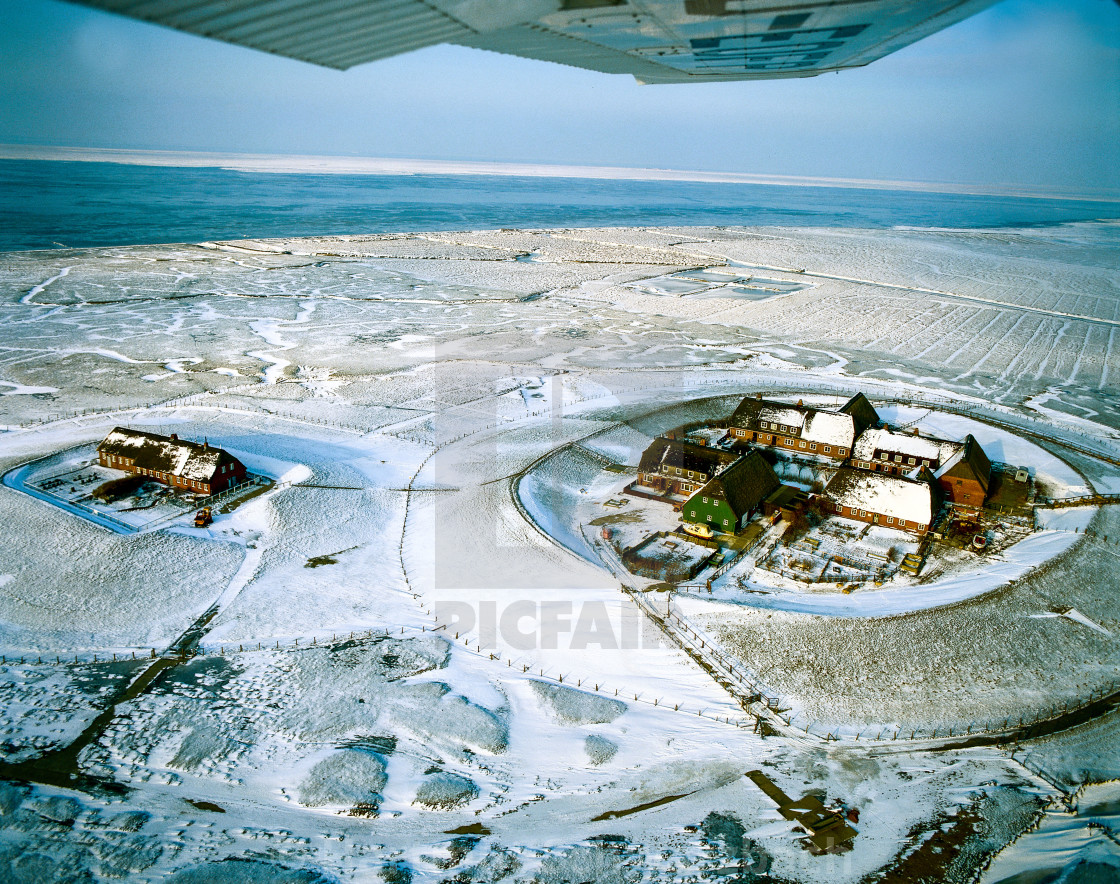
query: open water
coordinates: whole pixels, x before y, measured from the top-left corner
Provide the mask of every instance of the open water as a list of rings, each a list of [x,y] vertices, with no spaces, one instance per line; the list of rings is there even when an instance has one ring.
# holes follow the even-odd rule
[[[913,192],[900,190],[805,186],[462,175],[396,175],[251,173],[214,168],[149,167],[111,163],[0,159],[0,251],[264,237],[529,227],[712,225],[764,225],[879,228],[897,226],[971,228],[1043,226],[1118,217],[1120,206],[1114,202]]]

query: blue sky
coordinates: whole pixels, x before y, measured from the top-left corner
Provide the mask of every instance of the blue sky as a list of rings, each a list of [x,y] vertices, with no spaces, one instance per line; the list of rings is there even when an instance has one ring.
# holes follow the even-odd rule
[[[602,165],[1071,188],[1087,192],[1120,190],[1120,7],[1112,0],[1005,0],[987,11],[860,70],[801,80],[640,87],[631,77],[607,75],[456,47],[434,47],[339,73],[50,0],[0,0],[0,143]]]

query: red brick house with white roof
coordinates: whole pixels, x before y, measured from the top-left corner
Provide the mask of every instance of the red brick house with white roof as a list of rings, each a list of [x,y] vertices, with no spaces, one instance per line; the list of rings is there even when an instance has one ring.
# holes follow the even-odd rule
[[[792,405],[765,400],[758,396],[745,398],[736,409],[730,420],[729,434],[736,445],[751,444],[771,447],[790,453],[808,454],[842,461],[849,457],[856,439],[868,427],[878,423],[878,417],[870,403],[861,393],[837,410],[833,411],[805,406],[802,400]]]
[[[856,441],[852,454],[853,465],[860,468],[900,475],[912,474],[923,467],[935,472],[964,447],[964,443],[948,441],[919,435],[917,431],[905,433],[884,429],[867,429]]]
[[[169,486],[207,495],[213,494],[246,481],[247,469],[238,459],[222,449],[209,446],[207,442],[199,443],[179,439],[177,435],[165,436],[144,431],[117,427],[112,430],[98,446],[98,461],[102,466],[148,477]]]
[[[931,474],[923,472],[924,478],[910,478],[879,472],[842,467],[825,487],[824,494],[831,512],[843,517],[923,535],[928,531],[939,506],[938,496],[930,480]]]

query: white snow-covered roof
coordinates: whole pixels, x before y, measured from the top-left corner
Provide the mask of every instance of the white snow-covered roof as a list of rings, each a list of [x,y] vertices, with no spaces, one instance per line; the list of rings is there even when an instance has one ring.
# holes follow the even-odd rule
[[[927,483],[882,473],[843,467],[826,486],[825,493],[834,503],[904,520],[909,523],[929,525],[933,514],[933,491]]]
[[[873,459],[877,451],[930,461],[932,465],[942,464],[965,447],[960,443],[895,432],[885,429],[867,429],[856,441],[853,451],[853,457],[869,461]]]
[[[764,406],[759,412],[759,420],[776,423],[784,426],[798,428],[802,427],[805,415],[795,407],[784,407]]]
[[[851,448],[855,432],[854,420],[851,415],[833,413],[821,411],[814,411],[806,418],[802,438],[811,441]]]

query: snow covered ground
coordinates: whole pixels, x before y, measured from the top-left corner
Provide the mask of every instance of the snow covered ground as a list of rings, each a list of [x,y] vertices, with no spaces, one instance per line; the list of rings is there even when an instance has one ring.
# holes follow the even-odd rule
[[[996,459],[1029,464],[1061,496],[1118,488],[1117,467],[1091,453],[1119,453],[1116,228],[1103,224],[1025,231],[715,229],[487,231],[6,254],[0,273],[0,471],[95,442],[116,424],[208,438],[279,482],[201,530],[185,525],[126,537],[7,487],[0,488],[0,745],[9,763],[68,746],[149,662],[198,623],[198,654],[115,707],[77,761],[80,771],[125,791],[0,782],[0,880],[558,882],[721,880],[759,867],[792,882],[857,882],[943,836],[958,839],[938,859],[950,880],[989,860],[1116,734],[1115,718],[1025,744],[1014,760],[998,746],[936,752],[755,734],[752,719],[697,663],[658,634],[601,565],[586,536],[664,528],[653,506],[603,507],[630,478],[603,467],[636,462],[650,435],[686,421],[728,413],[738,397],[757,390],[838,401],[857,388],[875,399],[914,400],[883,412],[934,433],[984,433]],[[852,733],[1018,715],[1077,698],[1115,677],[1120,626],[1115,590],[1120,516],[1109,508],[1056,510],[1030,547],[965,577],[843,597],[836,610],[797,609],[792,593],[752,597],[752,607],[679,598],[672,602],[760,674],[799,714]],[[1029,868],[1063,868],[1083,858],[1119,867],[1111,794],[1090,796],[1110,840],[1046,820],[989,868],[992,882]],[[853,851],[817,858],[744,773],[759,767],[794,798],[813,790],[860,813]],[[723,286],[722,267],[760,284]]]

